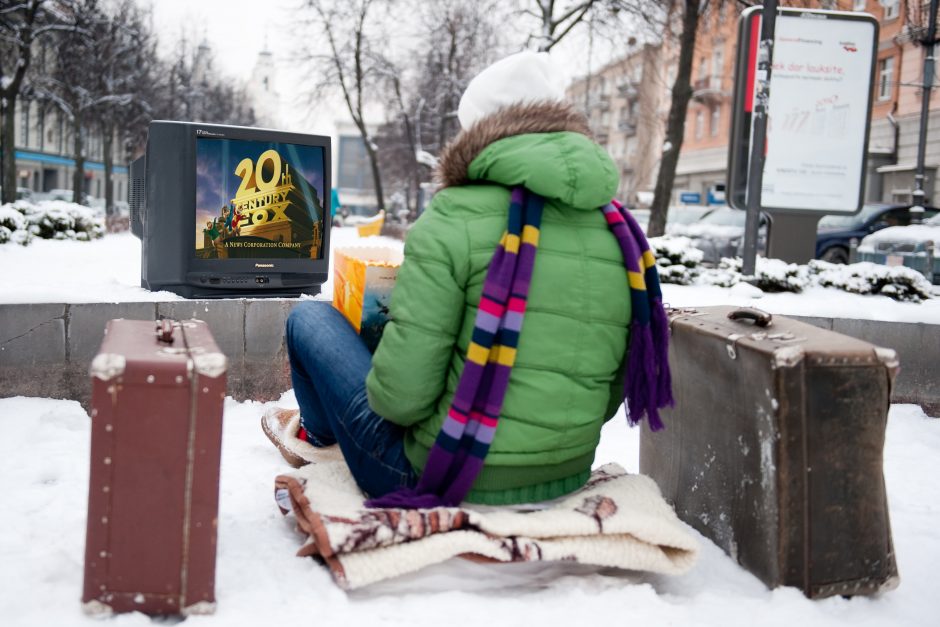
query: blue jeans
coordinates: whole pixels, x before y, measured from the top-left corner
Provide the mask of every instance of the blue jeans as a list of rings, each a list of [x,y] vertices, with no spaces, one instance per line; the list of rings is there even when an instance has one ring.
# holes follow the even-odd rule
[[[368,404],[365,386],[366,377],[371,367],[372,356],[354,329],[340,312],[327,302],[307,301],[295,306],[287,321],[286,339],[295,393],[301,412],[301,424],[307,433],[309,442],[315,446],[325,446],[338,443],[352,474],[360,488],[371,497],[380,496],[404,486],[413,486],[418,480],[404,452],[403,441],[405,429],[386,420],[374,412]]]

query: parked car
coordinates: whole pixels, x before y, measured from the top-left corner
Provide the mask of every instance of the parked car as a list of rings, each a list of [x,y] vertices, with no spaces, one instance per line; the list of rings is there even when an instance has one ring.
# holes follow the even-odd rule
[[[864,238],[859,245],[857,251],[859,261],[867,261],[892,266],[908,266],[922,273],[935,284],[940,284],[940,213],[922,224],[884,228]]]
[[[863,207],[860,213],[851,216],[829,215],[823,217],[820,221],[817,229],[816,258],[835,263],[848,263],[852,239],[860,241],[868,235],[889,227],[910,225],[911,221],[910,205],[867,204]],[[928,219],[938,214],[938,208],[926,207],[922,219]]]
[[[666,234],[672,234],[682,230],[687,225],[695,223],[699,221],[712,213],[716,210],[716,206],[705,206],[682,205],[678,206],[673,206],[668,208],[666,225]]]
[[[905,226],[911,223],[910,205],[869,204],[864,206],[861,212],[852,216],[827,215],[820,220],[817,230],[815,257],[833,263],[848,263],[851,243],[854,238],[857,242],[871,234],[893,226]],[[671,234],[691,237],[694,246],[705,252],[703,262],[716,263],[723,257],[741,256],[743,249],[743,234],[746,212],[728,207],[723,207],[690,224],[676,224],[667,230]],[[762,254],[766,250],[767,232],[767,218],[762,215],[758,234],[757,251]],[[929,219],[938,214],[938,208],[926,207],[922,217]]]
[[[334,223],[338,221],[340,226],[352,226],[373,221],[378,214],[378,209],[373,206],[351,205],[343,205],[339,213],[335,217],[339,220],[334,220]]]
[[[647,229],[651,213],[649,209],[644,209],[639,208],[635,209],[629,209],[630,213],[637,222],[645,234]]]
[[[72,190],[66,189],[52,189],[42,194],[42,200],[55,200],[71,202],[73,197],[73,193]]]
[[[25,200],[30,201],[34,199],[34,194],[32,190],[28,188],[24,187],[16,187],[16,200]],[[2,193],[2,187],[0,187],[0,193]]]
[[[743,236],[747,212],[726,206],[722,206],[712,211],[697,221],[686,225],[675,224],[669,234],[689,237],[692,241],[693,246],[703,251],[703,263],[716,264],[724,257],[733,257],[740,256],[743,245]],[[760,224],[761,234],[766,234],[766,219],[762,214]],[[764,250],[765,235],[759,235],[758,250]]]

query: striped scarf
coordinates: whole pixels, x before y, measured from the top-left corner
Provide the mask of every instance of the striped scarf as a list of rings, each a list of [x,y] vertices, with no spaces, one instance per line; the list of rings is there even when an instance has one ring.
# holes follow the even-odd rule
[[[423,508],[458,505],[465,498],[482,467],[496,430],[520,335],[538,243],[544,199],[518,186],[511,191],[508,227],[497,247],[488,269],[464,368],[449,410],[416,487],[403,489],[365,502],[368,507]],[[608,224],[619,243],[624,256],[631,296],[632,310],[631,336],[624,387],[630,422],[636,425],[646,413],[652,430],[663,428],[657,409],[672,403],[667,355],[668,329],[654,259],[642,230],[635,220],[616,200],[602,208]]]

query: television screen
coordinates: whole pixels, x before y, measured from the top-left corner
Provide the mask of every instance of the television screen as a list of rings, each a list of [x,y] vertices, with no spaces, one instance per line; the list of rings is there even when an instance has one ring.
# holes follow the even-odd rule
[[[196,189],[195,256],[200,259],[322,259],[324,255],[324,151],[322,147],[287,143],[206,137],[196,137]]]

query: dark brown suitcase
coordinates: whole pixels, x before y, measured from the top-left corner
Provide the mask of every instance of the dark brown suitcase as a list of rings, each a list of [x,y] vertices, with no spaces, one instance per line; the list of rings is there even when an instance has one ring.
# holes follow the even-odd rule
[[[883,449],[891,385],[898,366],[895,351],[780,316],[730,307],[709,307],[696,310],[673,310],[670,314],[670,358],[676,407],[663,413],[665,431],[641,434],[640,471],[656,480],[666,499],[674,504],[679,517],[706,536],[770,587],[797,586],[810,598],[874,593],[896,587],[899,582],[892,542],[883,474]]]
[[[91,364],[92,392],[92,434],[83,600],[83,608],[90,614],[137,611],[153,615],[213,612],[222,415],[227,363],[205,323],[196,319],[182,322],[110,320],[99,352]]]

